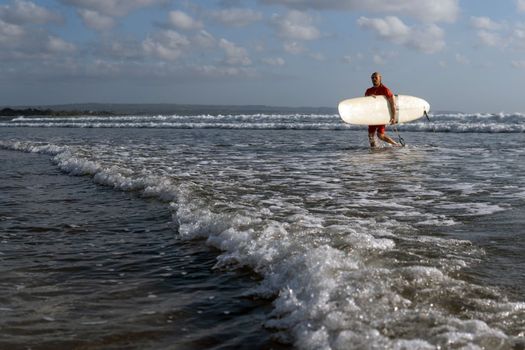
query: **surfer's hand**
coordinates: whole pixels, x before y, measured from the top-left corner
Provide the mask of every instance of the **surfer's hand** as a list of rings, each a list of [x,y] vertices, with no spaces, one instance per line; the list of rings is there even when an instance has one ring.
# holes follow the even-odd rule
[[[397,109],[396,111],[394,108],[393,113],[391,113],[390,120],[390,124],[397,124],[398,122],[398,114]]]

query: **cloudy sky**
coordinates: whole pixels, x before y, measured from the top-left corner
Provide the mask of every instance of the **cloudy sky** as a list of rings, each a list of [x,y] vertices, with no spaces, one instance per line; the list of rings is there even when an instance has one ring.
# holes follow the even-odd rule
[[[470,112],[525,112],[525,99],[522,95],[525,73],[525,0],[212,0],[192,1],[160,0],[2,0],[0,6],[0,105],[32,105],[95,102],[108,103],[259,104],[277,106],[336,106],[341,99],[363,95],[373,71],[382,71],[385,84],[396,93],[423,97],[430,102],[433,110],[450,110]]]

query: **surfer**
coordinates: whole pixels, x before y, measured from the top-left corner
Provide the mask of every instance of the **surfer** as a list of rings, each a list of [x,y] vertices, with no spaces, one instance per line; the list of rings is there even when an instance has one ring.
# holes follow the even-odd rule
[[[374,96],[382,95],[386,96],[389,103],[391,116],[390,120],[390,124],[395,124],[397,111],[395,105],[394,96],[390,89],[382,84],[382,78],[380,72],[374,72],[371,77],[373,87],[368,88],[365,93],[365,96]],[[368,125],[368,135],[371,148],[376,148],[375,134],[377,133],[378,138],[383,141],[396,146],[401,146],[401,145],[388,136],[385,132],[385,125]]]

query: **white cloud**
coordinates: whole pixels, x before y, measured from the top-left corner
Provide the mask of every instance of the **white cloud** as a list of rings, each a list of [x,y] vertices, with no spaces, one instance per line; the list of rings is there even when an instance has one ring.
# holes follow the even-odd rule
[[[193,30],[200,29],[204,26],[202,23],[194,19],[187,14],[181,11],[171,11],[169,14],[169,20],[170,24],[181,30]]]
[[[24,26],[8,23],[0,19],[0,60],[20,63],[25,61],[38,60],[42,64],[42,60],[63,59],[69,54],[73,53],[76,49],[74,45],[56,36],[50,34],[40,28],[34,28],[33,24]]]
[[[184,36],[173,30],[165,30],[158,33],[153,37],[149,37],[143,41],[142,46],[145,52],[150,55],[157,57],[163,60],[172,61],[176,60],[184,53],[186,48],[190,45],[190,41]]]
[[[49,51],[49,52],[56,53],[70,53],[74,51],[75,51],[75,46],[72,44],[67,42],[60,38],[54,36],[50,36],[48,39],[47,45],[46,45]]]
[[[523,24],[517,24],[513,30],[511,34],[509,39],[512,44],[516,49],[521,50],[525,49],[525,25]]]
[[[285,42],[283,45],[284,50],[288,53],[296,55],[304,52],[307,50],[302,45],[297,42],[293,41],[294,42]]]
[[[518,61],[512,61],[511,63],[514,68],[521,69],[525,69],[525,60],[520,60]]]
[[[205,48],[211,48],[215,46],[216,44],[216,39],[213,37],[214,36],[205,30],[201,30],[200,32],[193,37],[193,42],[194,42],[199,46]]]
[[[250,9],[234,8],[211,12],[211,17],[215,20],[225,25],[235,27],[240,27],[248,25],[261,20],[263,15],[259,12]]]
[[[410,16],[416,19],[427,22],[452,22],[457,19],[459,12],[459,7],[458,0],[373,0],[326,0],[322,1],[316,0],[258,0],[262,3],[281,5],[296,9],[304,10],[308,9],[327,10],[369,11],[379,13],[398,13]]]
[[[445,48],[446,44],[444,40],[444,32],[441,28],[434,24],[430,24],[422,28],[413,28],[412,30],[411,37],[406,41],[406,46],[411,47],[419,51],[430,54],[438,52]]]
[[[518,39],[521,40],[525,40],[525,27],[516,27],[513,32],[513,36]]]
[[[516,4],[518,12],[525,12],[525,0],[516,0]]]
[[[237,46],[233,43],[225,39],[221,39],[219,42],[219,47],[222,48],[226,56],[226,63],[232,65],[245,65],[243,66],[249,65],[252,63],[247,53],[246,49]]]
[[[208,62],[215,62],[221,64],[202,64],[198,67],[203,67],[201,73],[210,73],[205,75],[222,75],[226,76],[235,75],[232,70],[225,69],[233,66],[246,67],[252,64],[249,54],[247,50],[224,38],[219,40],[215,39],[213,35],[204,30],[202,30],[190,37],[184,35],[174,30],[161,30],[143,41],[142,46],[143,52],[147,55],[166,61],[176,62],[183,56],[188,56],[195,57],[199,52],[203,53],[202,56],[207,58]],[[224,55],[222,60],[216,55],[221,53]],[[244,75],[240,70],[239,75]],[[221,50],[213,49],[218,47]]]
[[[5,44],[16,43],[20,41],[26,33],[23,27],[18,25],[5,22],[0,19],[0,44]]]
[[[159,3],[163,0],[59,0],[60,2],[77,8],[77,12],[87,27],[100,31],[109,29],[115,25],[115,21],[114,18],[128,15],[131,12],[138,9]]]
[[[399,18],[392,16],[388,16],[383,19],[379,18],[372,18],[360,17],[357,22],[360,27],[371,30],[380,38],[386,41],[412,48],[425,53],[434,53],[442,50],[445,46],[443,30],[434,24],[430,24],[423,27],[410,27],[403,23]]]
[[[343,62],[347,64],[352,64],[354,63],[354,59],[353,57],[349,55],[345,55],[344,57],[343,55]]]
[[[20,0],[16,0],[10,4],[0,6],[0,18],[7,22],[15,24],[26,24],[24,23],[42,24],[61,21],[61,16],[53,12],[30,1]]]
[[[378,54],[374,54],[373,57],[373,62],[378,65],[382,65],[386,64],[386,59],[382,56]]]
[[[325,55],[324,55],[321,53],[310,53],[309,57],[310,56],[313,59],[317,61],[324,61],[326,59]]]
[[[135,39],[110,38],[106,36],[99,41],[99,45],[96,49],[96,56],[101,57],[106,60],[109,59],[116,60],[120,62],[125,61],[132,61],[141,60],[144,56],[144,51],[142,46],[140,42]]]
[[[474,28],[480,44],[485,46],[503,49],[509,48],[514,49],[521,50],[525,49],[525,25],[522,23],[518,23],[510,24],[505,21],[497,22],[487,17],[472,17],[470,23],[472,28]]]
[[[284,15],[272,15],[272,23],[279,37],[283,39],[283,48],[285,52],[296,55],[304,53],[307,51],[302,42],[315,40],[321,38],[321,33],[314,24],[314,19],[306,13],[297,10],[293,10]],[[310,53],[310,57],[317,60],[322,60],[325,58],[320,54]]]
[[[115,21],[112,17],[101,14],[98,12],[90,10],[81,9],[77,12],[81,18],[86,26],[96,30],[101,31],[106,30],[111,28],[115,25]]]
[[[279,57],[274,57],[276,58],[263,58],[261,61],[266,64],[272,66],[281,66],[285,65],[285,61],[283,58]]]
[[[411,31],[409,27],[402,22],[398,17],[388,16],[383,19],[377,18],[372,18],[360,17],[357,22],[359,26],[364,28],[373,30],[377,35],[383,39],[396,43],[402,43],[407,40],[407,37],[409,37]]]
[[[272,19],[275,26],[280,37],[290,40],[314,40],[320,38],[320,31],[314,26],[312,17],[305,13],[293,10],[284,15],[274,15]]]
[[[132,11],[141,8],[153,5],[161,2],[161,0],[60,0],[62,3],[84,9],[95,11],[103,15],[115,17],[124,16],[128,14]]]
[[[486,46],[490,46],[495,47],[504,45],[504,39],[497,33],[485,30],[481,30],[479,31],[478,31],[477,35],[481,43]]]
[[[501,28],[502,26],[501,24],[496,22],[492,20],[488,17],[471,17],[470,23],[473,28],[483,30],[497,30]]]
[[[341,58],[342,62],[346,64],[350,64],[355,65],[353,64],[358,64],[364,60],[366,59],[367,63],[369,60],[363,53],[359,52],[352,55],[346,55]],[[390,54],[391,57],[395,56],[395,54],[391,53],[393,54]]]
[[[210,65],[201,65],[199,66],[195,66],[191,68],[192,72],[200,77],[216,79],[225,78],[250,77],[255,77],[257,74],[255,70],[251,68],[247,67],[229,67]]]
[[[89,64],[86,68],[86,73],[90,76],[103,76],[107,77],[109,76],[114,77],[119,75],[122,71],[123,66],[114,62],[101,59],[96,59],[95,61]]]
[[[470,64],[470,60],[465,56],[461,54],[457,53],[455,56],[456,62],[460,63],[458,64],[466,65]]]
[[[506,45],[506,40],[500,35],[499,31],[505,27],[502,23],[499,23],[494,21],[488,17],[471,17],[470,24],[472,28],[476,29],[476,33],[480,43],[485,46],[496,47],[502,47]]]

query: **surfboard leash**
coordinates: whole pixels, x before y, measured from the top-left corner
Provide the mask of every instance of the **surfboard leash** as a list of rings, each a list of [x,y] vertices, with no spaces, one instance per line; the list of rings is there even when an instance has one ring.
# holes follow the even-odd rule
[[[424,116],[427,118],[428,122],[431,122],[430,118],[426,110],[424,110]],[[435,125],[432,125],[432,128],[434,133],[436,132]]]
[[[394,130],[397,135],[399,143],[400,143],[404,148],[406,144],[404,140],[401,136],[399,132],[398,131],[396,124],[392,124]]]

